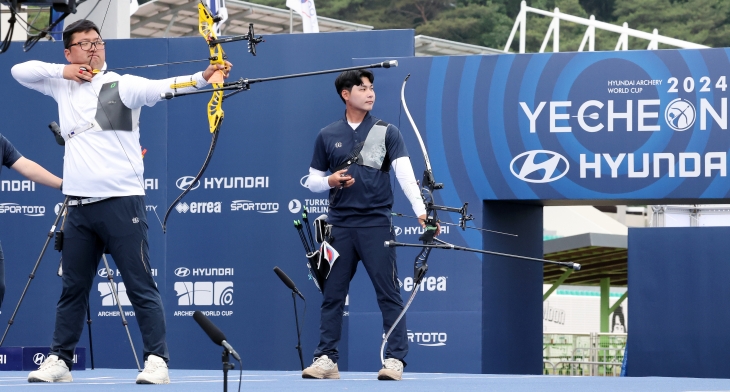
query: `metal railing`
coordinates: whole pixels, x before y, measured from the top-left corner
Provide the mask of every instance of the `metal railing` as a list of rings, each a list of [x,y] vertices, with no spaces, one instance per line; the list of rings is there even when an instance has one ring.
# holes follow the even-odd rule
[[[627,333],[543,333],[543,375],[561,375],[610,376],[616,376],[620,374],[626,346]]]
[[[592,14],[589,19],[561,13],[557,7],[551,12],[527,6],[526,1],[521,1],[521,8],[505,47],[505,52],[509,51],[516,34],[519,28],[519,53],[525,53],[527,21],[527,12],[553,18],[541,46],[539,52],[543,53],[552,35],[553,41],[553,52],[559,52],[560,34],[560,20],[588,26],[578,51],[583,51],[588,44],[588,51],[595,51],[595,30],[597,29],[620,34],[614,50],[628,50],[628,37],[633,37],[650,41],[646,49],[657,50],[659,43],[680,48],[707,48],[707,46],[659,35],[657,28],[651,33],[629,28],[627,22],[620,26],[596,20]]]

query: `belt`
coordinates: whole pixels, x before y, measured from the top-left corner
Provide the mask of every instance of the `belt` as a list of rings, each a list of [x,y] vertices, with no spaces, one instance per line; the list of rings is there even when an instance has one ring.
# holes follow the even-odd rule
[[[84,198],[78,197],[68,201],[68,206],[81,206],[85,205],[90,204],[111,198],[109,197],[92,197]]]

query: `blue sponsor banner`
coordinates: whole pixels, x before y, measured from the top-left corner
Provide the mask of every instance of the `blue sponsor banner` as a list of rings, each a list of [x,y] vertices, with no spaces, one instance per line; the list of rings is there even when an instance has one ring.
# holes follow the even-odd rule
[[[727,135],[728,71],[730,64],[728,48],[701,50],[675,50],[417,58],[401,59],[399,68],[383,75],[378,85],[400,85],[406,74],[411,73],[406,92],[408,105],[427,141],[435,174],[449,173],[462,199],[472,196],[479,200],[527,200],[545,203],[604,201],[625,202],[716,200],[727,197],[730,187],[727,170],[727,155],[730,139]],[[399,106],[394,97],[387,106],[391,118],[398,114]],[[409,124],[403,124],[404,132],[411,132]]]
[[[305,330],[302,339],[305,357],[310,357],[318,341],[320,293],[307,279],[306,259],[291,221],[300,218],[304,205],[314,217],[327,212],[327,195],[314,194],[301,185],[308,168],[317,131],[342,116],[343,105],[331,87],[336,75],[321,76],[260,84],[224,102],[226,115],[216,151],[206,174],[170,216],[167,234],[162,233],[160,222],[167,207],[200,169],[211,141],[205,110],[209,97],[187,97],[142,109],[140,142],[145,151],[145,173],[138,173],[145,189],[152,273],[165,304],[171,368],[220,368],[220,349],[213,345],[190,316],[195,309],[205,312],[225,333],[236,348],[247,347],[250,355],[243,355],[246,369],[297,369],[298,363],[291,294],[271,270],[277,265],[287,272],[310,301],[307,313],[299,312]],[[406,56],[414,54],[412,32],[403,30],[267,37],[256,58],[247,54],[244,41],[227,47],[228,59],[235,64],[233,77],[261,77],[351,66],[353,57]],[[16,304],[56,214],[54,210],[64,197],[59,192],[28,181],[7,167],[0,175],[0,232],[6,263],[7,289],[3,311]],[[1,105],[12,110],[3,112],[3,133],[24,154],[60,176],[64,149],[56,144],[46,124],[59,120],[54,100],[19,85],[10,75],[11,66],[30,59],[65,64],[61,43],[39,43],[30,54],[15,45],[0,60]],[[56,275],[60,254],[48,249],[5,342],[14,346],[50,346],[61,280]],[[131,368],[136,367],[106,272],[100,263],[91,291],[90,304],[94,331],[105,331],[104,338],[95,340],[96,366]],[[200,58],[200,38],[112,40],[107,44],[107,63],[116,67]],[[120,302],[138,354],[144,352],[135,311],[127,295],[125,283],[112,258],[108,256]],[[195,73],[205,68],[200,63],[129,71],[135,75],[155,79]],[[88,340],[85,327],[81,342]],[[11,314],[3,312],[0,322]]]
[[[435,372],[481,373],[481,312],[477,311],[468,312],[430,311],[426,312],[414,311],[407,314],[407,335],[409,352],[405,359],[408,371]],[[382,318],[379,312],[351,312],[349,318],[349,369],[359,371],[376,371],[380,369],[380,348],[382,340]]]
[[[40,365],[41,365],[48,355],[49,347],[22,347],[22,369],[18,369],[28,371],[37,370]],[[85,347],[76,347],[73,362],[72,371],[85,370],[86,368],[86,351]]]
[[[23,370],[23,347],[0,347],[0,371],[16,371]]]

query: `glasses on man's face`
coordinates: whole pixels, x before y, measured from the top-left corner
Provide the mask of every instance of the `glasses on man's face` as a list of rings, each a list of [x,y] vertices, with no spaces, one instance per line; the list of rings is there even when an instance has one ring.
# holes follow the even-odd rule
[[[81,50],[87,51],[91,50],[91,47],[94,46],[94,48],[100,49],[104,49],[105,45],[105,42],[101,40],[96,40],[98,41],[83,41],[73,44],[69,45],[69,48],[73,46],[78,45]]]

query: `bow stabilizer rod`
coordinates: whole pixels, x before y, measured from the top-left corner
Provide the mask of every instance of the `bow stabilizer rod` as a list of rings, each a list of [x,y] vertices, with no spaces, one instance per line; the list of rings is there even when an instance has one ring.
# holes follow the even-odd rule
[[[341,68],[293,74],[269,77],[262,78],[246,79],[242,78],[237,81],[228,83],[224,83],[222,87],[188,92],[172,93],[167,93],[161,94],[161,98],[168,99],[190,95],[208,93],[216,91],[229,90],[237,90],[242,91],[249,90],[251,84],[270,81],[280,80],[303,77],[342,72],[352,70],[356,70],[374,68],[389,68],[398,66],[398,60],[390,60],[382,62],[368,65]]]
[[[412,247],[436,249],[445,249],[458,250],[470,252],[494,255],[498,256],[515,258],[549,264],[557,265],[570,268],[576,271],[580,270],[581,266],[579,263],[569,262],[562,262],[530,257],[510,254],[484,250],[471,248],[450,244],[435,238],[434,237],[435,244],[412,244],[395,241],[384,241],[384,247]]]
[[[441,221],[439,221],[439,225],[457,226],[461,228],[464,232],[467,229],[475,230],[514,237],[518,237],[519,235],[510,233],[493,230],[471,226],[467,226],[462,224],[461,219],[459,224]],[[418,217],[395,212],[391,212],[391,216],[399,217],[415,219],[421,219]]]

